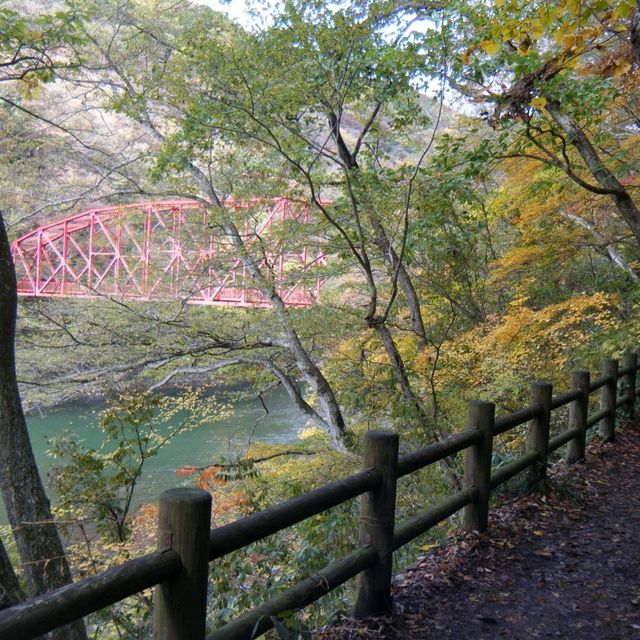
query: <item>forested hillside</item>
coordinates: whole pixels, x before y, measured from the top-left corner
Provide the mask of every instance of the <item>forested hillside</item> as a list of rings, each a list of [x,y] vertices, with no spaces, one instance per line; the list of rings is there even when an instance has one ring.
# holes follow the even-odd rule
[[[222,271],[235,261],[267,302],[262,308],[195,305],[187,294],[147,303],[97,292],[93,299],[19,297],[16,339],[17,380],[24,408],[33,411],[108,398],[101,420],[106,447],[90,449],[79,440],[51,433],[56,466],[49,483],[56,516],[70,524],[62,534],[70,562],[53,577],[42,557],[39,527],[21,527],[24,519],[51,520],[39,480],[33,480],[41,505],[29,515],[14,506],[28,490],[8,468],[12,459],[36,473],[22,440],[8,436],[24,424],[13,369],[13,299],[7,243],[0,238],[0,424],[0,482],[17,548],[4,528],[0,570],[8,586],[5,605],[115,563],[152,545],[153,504],[140,507],[134,493],[145,463],[174,437],[213,421],[231,409],[211,397],[258,398],[279,387],[308,424],[294,445],[248,443],[236,460],[211,450],[209,465],[179,468],[176,483],[196,483],[212,491],[218,524],[355,469],[363,431],[383,427],[398,431],[405,447],[427,444],[461,429],[469,399],[493,399],[503,413],[524,405],[527,383],[534,378],[563,383],[572,369],[595,367],[601,356],[637,348],[640,341],[640,149],[640,75],[636,1],[589,0],[289,1],[249,28],[201,3],[171,0],[0,2],[0,211],[10,242],[37,227],[96,206],[178,199],[196,200],[225,245],[213,267]],[[271,590],[299,567],[312,568],[326,557],[327,535],[315,521],[276,543],[260,543],[251,555],[235,555],[214,569],[213,619],[224,620],[254,600],[253,587]],[[309,270],[287,275],[307,284],[323,282],[317,302],[305,308],[289,307],[277,281],[277,255],[305,250],[321,256]],[[281,223],[257,239],[237,202],[261,203],[282,196],[309,208],[308,224]],[[144,637],[151,604],[146,597],[88,623],[94,637]],[[410,486],[401,508],[410,514],[417,496],[460,484],[458,459]],[[339,549],[351,543],[341,524],[348,509],[317,518],[330,528],[329,543]],[[505,460],[523,443],[517,436],[499,444]],[[339,593],[326,609],[346,607]],[[306,621],[312,625],[332,611],[323,611]],[[180,426],[163,427],[178,414]]]

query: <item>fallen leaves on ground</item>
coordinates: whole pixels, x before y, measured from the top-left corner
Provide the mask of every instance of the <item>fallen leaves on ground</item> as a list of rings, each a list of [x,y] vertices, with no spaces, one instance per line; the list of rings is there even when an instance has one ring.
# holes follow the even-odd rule
[[[527,495],[492,509],[487,534],[458,532],[449,536],[443,544],[430,550],[396,576],[393,589],[394,615],[360,621],[345,619],[314,634],[317,640],[428,640],[569,638],[584,640],[626,640],[640,637],[640,428],[627,425],[617,433],[616,443],[606,444],[594,439],[588,447],[586,463],[569,467],[559,462],[550,472],[550,483],[544,494]]]

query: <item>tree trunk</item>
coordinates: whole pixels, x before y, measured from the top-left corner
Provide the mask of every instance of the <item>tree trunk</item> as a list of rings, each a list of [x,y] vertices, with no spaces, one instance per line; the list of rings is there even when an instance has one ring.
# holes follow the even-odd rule
[[[376,242],[382,251],[384,260],[390,265],[393,273],[397,273],[398,283],[403,293],[409,309],[413,331],[417,336],[420,349],[424,349],[428,343],[426,332],[421,312],[421,307],[416,290],[408,273],[404,265],[401,261],[394,248],[391,241],[377,216],[371,212],[369,217],[376,236]]]
[[[286,336],[289,350],[293,357],[299,370],[317,395],[321,415],[326,420],[328,428],[327,432],[335,448],[342,451],[346,450],[344,443],[345,422],[332,388],[305,348],[290,320],[285,304],[269,281],[265,278],[248,252],[240,234],[234,224],[227,220],[224,226],[226,234],[230,235],[243,263],[255,281],[260,290],[267,296],[282,328]]]
[[[399,352],[391,334],[388,328],[383,322],[374,323],[374,329],[382,341],[397,382],[406,403],[414,413],[424,429],[428,431],[428,423],[425,411],[412,389],[402,357]]]
[[[418,338],[419,347],[422,349],[427,346],[428,342],[421,312],[421,308],[417,294],[410,277],[404,265],[397,254],[389,237],[380,220],[375,213],[369,211],[368,218],[374,229],[376,239],[376,243],[381,250],[383,259],[390,265],[393,273],[397,273],[398,283],[403,292],[410,312],[412,327]],[[339,121],[334,113],[330,112],[327,117],[334,141],[338,150],[338,154],[348,171],[359,169],[356,157],[357,151],[350,152],[341,134]]]
[[[20,586],[19,582],[1,539],[0,540],[0,610],[16,604],[24,599],[24,595]]]
[[[406,403],[414,413],[425,433],[431,436],[435,441],[442,440],[445,436],[434,424],[430,424],[429,419],[419,399],[415,394],[412,388],[401,356],[389,330],[382,321],[373,325],[384,346],[393,369],[397,384],[400,388]],[[451,488],[457,490],[461,489],[461,481],[454,462],[449,456],[438,463],[444,473],[444,479]]]
[[[637,244],[640,245],[640,211],[623,185],[617,178],[606,166],[600,157],[597,151],[587,136],[573,118],[563,113],[556,102],[549,101],[546,106],[547,111],[558,125],[562,129],[583,159],[587,167],[600,186],[607,191],[612,198],[618,211],[625,222],[634,234]]]
[[[39,476],[27,430],[16,378],[14,345],[17,307],[16,281],[7,234],[0,213],[0,487],[22,565],[29,596],[34,596],[70,583],[72,578],[63,547],[51,514],[50,504]],[[79,621],[52,634],[53,638],[81,640],[86,638],[83,621]]]
[[[630,40],[636,59],[640,62],[640,0],[637,0],[637,8],[632,19],[630,29]]]
[[[560,211],[561,216],[579,225],[591,233],[597,243],[595,247],[598,252],[605,256],[615,265],[627,274],[634,282],[638,282],[639,278],[636,272],[624,259],[607,239],[596,229],[595,225],[577,214],[567,210],[568,211]]]
[[[327,432],[336,450],[347,451],[344,443],[345,423],[338,403],[332,388],[303,345],[292,323],[283,300],[276,291],[274,285],[261,271],[256,260],[250,255],[244,239],[206,176],[195,164],[191,162],[190,167],[192,176],[207,195],[211,206],[221,213],[223,231],[228,235],[244,266],[255,282],[258,289],[267,297],[285,335],[288,349],[294,359],[299,370],[313,389],[317,396],[321,414],[327,424]]]

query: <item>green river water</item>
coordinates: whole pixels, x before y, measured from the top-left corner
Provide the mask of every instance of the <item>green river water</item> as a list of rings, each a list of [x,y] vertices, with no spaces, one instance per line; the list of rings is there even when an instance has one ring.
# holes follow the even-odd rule
[[[305,426],[305,417],[293,407],[285,392],[279,389],[265,394],[265,403],[270,411],[267,416],[258,399],[233,402],[231,414],[223,419],[179,435],[160,450],[158,455],[148,461],[136,492],[136,503],[155,502],[162,491],[171,487],[183,485],[190,480],[176,476],[176,470],[186,465],[204,466],[241,452],[250,438],[254,442],[288,443],[297,441],[299,431]],[[47,476],[53,462],[46,452],[49,448],[48,438],[60,434],[66,430],[79,435],[88,447],[99,447],[104,434],[97,425],[100,408],[68,407],[50,411],[44,416],[31,415],[26,418],[36,459],[44,482],[48,483]],[[0,524],[7,523],[3,508],[0,512]]]

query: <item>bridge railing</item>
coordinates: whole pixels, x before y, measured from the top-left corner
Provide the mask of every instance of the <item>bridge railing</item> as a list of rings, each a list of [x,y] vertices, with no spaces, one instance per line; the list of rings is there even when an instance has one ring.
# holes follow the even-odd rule
[[[214,632],[206,640],[253,639],[268,630],[279,613],[303,608],[351,578],[358,576],[354,614],[357,618],[389,613],[392,553],[462,509],[462,527],[484,531],[487,527],[491,491],[527,469],[533,481],[545,481],[549,454],[567,444],[566,461],[572,463],[584,459],[587,431],[596,425],[603,440],[614,441],[617,408],[624,408],[629,417],[634,417],[638,355],[626,353],[621,367],[616,359],[603,359],[601,375],[592,381],[588,371],[573,371],[570,391],[553,396],[551,383],[532,382],[530,405],[495,420],[495,404],[478,400],[469,403],[466,430],[410,454],[398,455],[399,435],[386,431],[370,431],[365,434],[362,471],[218,528],[210,529],[211,495],[198,489],[172,489],[161,495],[158,529],[158,551],[67,586],[26,601],[0,613],[0,640],[29,640],[155,585],[154,636],[156,640],[200,640],[205,637],[208,563],[360,495],[359,547]],[[465,450],[463,488],[407,521],[395,523],[396,480]],[[526,453],[500,468],[492,468],[493,438],[527,422]],[[569,406],[567,429],[550,438],[551,413],[563,406]],[[599,390],[599,410],[589,415],[589,396]]]

